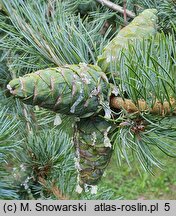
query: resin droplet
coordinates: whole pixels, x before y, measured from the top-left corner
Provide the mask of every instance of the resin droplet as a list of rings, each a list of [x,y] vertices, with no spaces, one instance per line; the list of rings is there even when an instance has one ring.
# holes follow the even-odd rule
[[[76,188],[76,192],[80,194],[82,193],[83,189],[79,184],[78,184]]]
[[[91,188],[91,194],[97,194],[98,187],[96,186],[98,185],[92,185]]]
[[[110,140],[108,136],[108,132],[110,131],[111,127],[112,126],[108,127],[106,131],[104,133],[104,146],[106,147],[110,147],[111,149],[112,146]]]
[[[59,114],[56,114],[54,121],[54,126],[60,125],[62,122],[61,118]]]

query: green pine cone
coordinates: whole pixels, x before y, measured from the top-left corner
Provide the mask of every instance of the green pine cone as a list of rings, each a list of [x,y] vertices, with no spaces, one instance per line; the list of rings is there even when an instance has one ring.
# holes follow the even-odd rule
[[[111,71],[115,69],[114,68],[118,69],[119,67],[118,62],[119,64],[120,53],[123,48],[127,48],[129,43],[134,42],[135,39],[140,40],[156,34],[157,30],[156,29],[157,18],[156,13],[157,13],[156,9],[146,9],[138,16],[128,25],[122,29],[112,41],[111,40],[104,49],[102,55],[99,56],[97,62],[103,71],[107,73],[110,72],[110,65],[111,67]]]
[[[84,117],[90,116],[97,112],[101,110],[103,103],[109,101],[109,91],[110,87],[106,76],[101,70],[98,66],[88,65],[84,63],[80,63],[79,65],[67,65],[62,67],[54,68],[50,68],[31,73],[13,80],[9,83],[7,87],[13,95],[17,97],[27,104],[33,105],[37,105],[41,107],[49,109],[59,113]]]
[[[78,167],[79,172],[80,184],[82,185],[86,184],[89,185],[96,185],[100,180],[110,160],[112,153],[112,148],[110,143],[110,139],[108,137],[111,132],[112,132],[114,125],[106,121],[99,117],[97,117],[90,119],[86,120],[82,120],[77,124],[78,136],[76,144],[77,144],[77,155],[79,163],[79,169]]]

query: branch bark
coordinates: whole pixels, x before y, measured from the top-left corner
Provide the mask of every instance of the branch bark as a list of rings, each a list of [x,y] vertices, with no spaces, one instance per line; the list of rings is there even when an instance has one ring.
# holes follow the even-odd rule
[[[123,14],[124,14],[124,10],[123,7],[120,6],[111,2],[112,1],[104,0],[95,0],[100,3],[101,3],[101,4],[106,6],[115,11],[117,11]],[[126,9],[126,15],[131,18],[134,18],[136,15],[132,12]]]
[[[51,194],[52,192],[58,200],[69,200],[69,197],[66,196],[62,194],[61,190],[53,183],[52,184],[50,190]],[[45,188],[48,188],[47,183],[45,179],[41,177],[39,177],[39,181],[41,185],[42,184]]]
[[[175,114],[176,114],[176,100],[172,98],[170,98],[170,102],[166,101],[162,104],[161,102],[157,100],[152,108],[148,107],[147,102],[143,100],[138,100],[138,106],[135,105],[132,101],[133,100],[127,99],[123,99],[120,97],[112,97],[110,102],[110,106],[117,109],[124,109],[128,112],[130,113],[141,112],[149,112],[153,114],[157,114],[162,115],[170,114],[171,112]]]
[[[26,123],[27,130],[30,134],[31,130],[30,124],[28,120],[29,119],[27,110],[27,106],[24,104],[22,104],[23,108],[23,112],[26,122]]]
[[[123,3],[123,7],[124,11],[123,16],[124,14],[124,24],[128,23],[127,22],[127,16],[126,9],[127,11],[126,6],[126,0],[124,0]]]

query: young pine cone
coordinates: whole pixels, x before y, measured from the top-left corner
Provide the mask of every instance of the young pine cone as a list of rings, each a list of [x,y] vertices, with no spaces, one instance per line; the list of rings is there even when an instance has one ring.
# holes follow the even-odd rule
[[[155,9],[146,9],[138,16],[134,18],[132,22],[121,30],[120,31],[114,39],[108,43],[106,47],[103,49],[103,53],[98,57],[98,64],[102,69],[106,73],[110,72],[110,68],[113,72],[118,69],[119,65],[120,53],[124,48],[127,49],[129,44],[129,43],[133,42],[133,44],[135,40],[141,40],[144,38],[148,38],[148,37],[156,34],[157,30],[156,31],[157,15],[156,17],[157,10]]]
[[[101,70],[98,66],[84,64],[83,62],[78,65],[68,65],[60,67],[54,68],[50,68],[38,71],[34,73],[27,74],[11,81],[10,82],[7,87],[14,96],[22,100],[25,104],[35,105],[64,114],[73,115],[81,117],[85,117],[90,116],[102,109],[102,105],[105,101],[109,101],[109,84],[106,76]]]
[[[99,117],[92,117],[94,118],[85,119],[87,120],[83,119],[77,124],[77,138],[75,143],[76,145],[77,158],[78,164],[78,168],[80,181],[80,185],[96,185],[100,180],[110,160],[112,153],[112,147],[110,142],[109,135],[112,131],[114,127],[115,126],[111,123],[110,123]]]

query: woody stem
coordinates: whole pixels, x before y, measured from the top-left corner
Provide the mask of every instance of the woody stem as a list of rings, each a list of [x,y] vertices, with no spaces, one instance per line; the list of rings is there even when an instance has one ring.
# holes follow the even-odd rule
[[[130,113],[139,112],[149,112],[153,114],[157,114],[162,115],[168,114],[172,112],[172,113],[176,114],[176,100],[172,98],[170,98],[170,101],[164,101],[162,104],[160,101],[156,100],[152,107],[149,107],[146,101],[142,100],[138,100],[137,104],[133,103],[133,101],[129,99],[124,99],[120,97],[112,97],[110,102],[110,106],[113,108],[119,109],[123,109]]]

